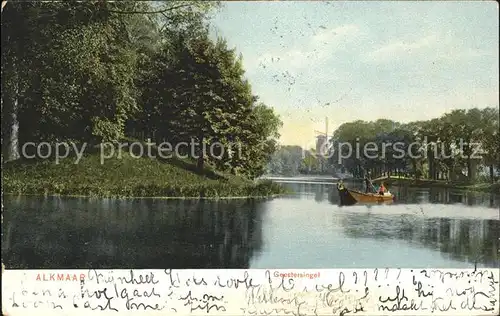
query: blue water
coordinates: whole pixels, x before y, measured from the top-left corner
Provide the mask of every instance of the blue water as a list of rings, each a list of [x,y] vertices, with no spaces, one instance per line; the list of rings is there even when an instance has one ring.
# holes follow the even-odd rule
[[[396,203],[391,205],[361,205],[342,207],[338,206],[338,195],[331,184],[313,183],[291,183],[285,184],[295,191],[294,195],[263,201],[192,201],[149,199],[124,200],[46,197],[5,197],[4,232],[2,239],[2,256],[7,268],[214,268],[367,268],[371,267],[414,268],[434,267],[451,268],[498,267],[500,227],[498,208],[500,200],[498,196],[453,191],[400,188],[390,189],[396,196]]]

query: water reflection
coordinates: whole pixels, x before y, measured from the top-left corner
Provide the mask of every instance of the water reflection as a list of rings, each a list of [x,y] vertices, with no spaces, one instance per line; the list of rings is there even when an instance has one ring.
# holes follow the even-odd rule
[[[332,268],[391,267],[471,267],[476,261],[479,266],[497,267],[499,243],[498,196],[439,189],[426,190],[409,188],[390,188],[397,198],[394,205],[339,207],[338,195],[334,185],[322,183],[287,183],[297,194],[268,201],[194,201],[142,199],[138,200],[87,199],[79,198],[5,197],[2,257],[9,268],[159,268],[319,268],[327,266]]]
[[[5,228],[2,245],[2,257],[9,268],[112,268],[236,268],[248,268],[250,259],[262,244],[261,220],[262,210],[262,202],[228,202],[145,200],[114,200],[106,199],[90,201],[86,199],[70,198],[31,198],[6,198],[4,218]]]
[[[407,187],[391,187],[390,190],[396,197],[396,202],[402,204],[423,203],[446,204],[463,204],[471,206],[484,206],[492,208],[500,208],[500,197],[494,194],[479,192],[457,190],[446,188],[431,188],[427,189],[413,188]],[[289,183],[283,182],[284,185],[296,193],[289,198],[304,199],[310,199],[312,195],[316,201],[320,202],[327,199],[334,204],[339,204],[339,198],[334,184],[322,183]],[[351,188],[364,191],[363,185],[359,183],[351,183],[347,186]]]
[[[394,194],[395,192],[397,199],[406,203],[424,203],[447,204],[463,204],[471,206],[484,206],[494,208],[498,208],[500,205],[500,199],[498,195],[488,193],[469,191],[458,190],[446,188],[440,188],[420,189],[405,187],[396,187],[391,190]]]
[[[319,185],[318,189],[316,191],[315,197],[315,201],[319,202],[323,202],[321,201],[325,200],[325,189],[326,185]]]
[[[495,267],[498,265],[499,233],[498,221],[492,220],[481,220],[441,218],[421,218],[406,215],[394,216],[388,221],[387,216],[383,217],[367,213],[362,215],[347,216],[343,217],[342,222],[346,235],[355,238],[380,239],[396,239],[403,240],[417,247],[424,247],[437,250],[446,258],[473,264],[477,262],[483,265]]]

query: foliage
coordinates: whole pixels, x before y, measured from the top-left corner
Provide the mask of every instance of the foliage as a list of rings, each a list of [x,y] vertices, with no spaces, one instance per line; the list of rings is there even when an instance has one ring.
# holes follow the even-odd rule
[[[203,171],[206,165],[219,171],[242,175],[250,179],[260,176],[276,147],[281,121],[270,107],[258,101],[244,75],[241,56],[221,38],[213,40],[208,31],[210,12],[217,8],[219,2],[182,1],[158,3],[127,1],[69,2],[34,2],[11,3],[4,9],[2,21],[2,113],[7,119],[2,130],[2,139],[7,141],[1,153],[10,160],[16,158],[15,152],[26,142],[89,142],[93,144],[101,142],[115,142],[129,136],[146,138],[173,143],[196,141],[209,147],[216,143],[222,144],[225,149],[235,147],[239,149],[237,154],[226,150],[207,156],[198,153],[197,172]],[[42,184],[32,184],[39,189]]]
[[[19,87],[15,97],[19,103],[19,128],[21,144],[27,141],[44,141],[69,140],[90,141],[94,137],[101,141],[123,136],[124,121],[135,113],[136,107],[135,97],[136,89],[133,82],[137,63],[137,55],[126,35],[126,25],[128,18],[120,19],[108,13],[102,8],[91,3],[82,2],[71,4],[64,2],[40,2],[26,3],[11,3],[2,16],[2,47],[8,47],[6,53],[2,52],[2,64],[8,67],[14,67],[15,77],[6,72],[6,81],[16,81]],[[114,7],[128,8],[135,5],[129,2],[112,3]],[[9,52],[21,52],[14,58]],[[23,24],[20,29],[15,29],[19,24]]]
[[[5,193],[16,194],[80,195],[106,197],[176,197],[199,198],[246,197],[261,197],[284,193],[283,188],[276,184],[268,181],[254,182],[240,177],[227,174],[215,173],[207,169],[203,175],[193,172],[194,165],[192,161],[181,161],[175,158],[164,161],[147,157],[136,158],[125,152],[120,159],[110,159],[101,164],[99,155],[93,154],[86,155],[78,164],[74,164],[74,158],[62,159],[60,164],[56,165],[52,160],[28,161],[20,160],[6,163],[4,167],[3,182]]]
[[[309,150],[305,150],[299,146],[281,146],[272,156],[268,164],[267,169],[267,174],[292,176],[300,174],[315,174],[321,172],[320,163],[318,158],[314,149]]]
[[[341,160],[341,166],[345,167],[355,175],[361,177],[368,173],[377,176],[383,174],[399,173],[410,174],[417,179],[423,176],[433,179],[440,177],[452,181],[467,179],[470,183],[476,181],[476,170],[479,163],[489,166],[491,182],[495,177],[494,170],[500,163],[499,112],[498,108],[489,107],[482,109],[474,108],[467,110],[457,109],[429,121],[421,121],[402,124],[386,120],[380,120],[372,122],[358,121],[342,124],[334,133],[332,138],[333,148],[342,150],[333,153],[331,163],[337,165],[340,153],[344,157],[348,156],[347,146],[341,146],[342,142],[352,144],[353,152],[351,156]],[[368,157],[363,150],[364,146],[369,143],[374,143],[378,149],[372,157]],[[356,143],[361,148],[359,156],[355,152]],[[382,144],[386,144],[385,151]]]
[[[176,43],[166,43],[153,60],[155,70],[146,85],[147,89],[143,96],[143,126],[150,131],[155,131],[155,139],[167,139],[174,143],[195,141],[201,149],[202,145],[213,148],[213,155],[204,157],[201,150],[196,154],[200,156],[198,164],[201,169],[206,161],[220,170],[243,174],[253,179],[262,174],[270,155],[274,150],[281,122],[272,109],[262,103],[257,103],[257,98],[252,94],[250,85],[244,78],[241,56],[237,57],[234,49],[230,49],[222,38],[213,43],[206,32],[195,38],[186,38],[184,33],[178,33]],[[175,52],[170,60],[165,54]]]

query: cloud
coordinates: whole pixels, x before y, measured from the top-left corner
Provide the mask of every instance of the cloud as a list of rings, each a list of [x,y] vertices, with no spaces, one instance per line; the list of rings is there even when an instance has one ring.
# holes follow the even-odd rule
[[[475,49],[471,48],[463,49],[457,49],[456,47],[450,46],[450,47],[442,49],[437,55],[438,58],[442,60],[456,61],[458,60],[471,59],[480,57],[493,56],[498,56],[498,51],[495,53],[482,49]]]
[[[403,41],[396,41],[383,46],[361,56],[361,60],[367,63],[378,63],[393,62],[397,60],[401,60],[422,57],[431,58],[435,60],[451,61],[455,62],[468,59],[494,55],[495,53],[487,50],[469,47],[465,47],[464,44],[449,36],[441,36],[433,34],[421,38],[413,42]]]
[[[323,28],[312,37],[311,42],[313,46],[324,44],[328,44],[332,42],[332,41],[337,43],[341,40],[345,40],[359,33],[360,31],[358,26],[351,24],[347,24],[349,25],[345,25],[331,29]]]
[[[333,53],[344,48],[348,43],[360,33],[359,27],[352,24],[349,24],[329,29],[321,26],[319,30],[314,31],[314,35],[307,41],[301,45],[296,45],[289,49],[284,48],[265,53],[257,57],[250,57],[245,64],[248,70],[251,71],[258,67],[266,68],[267,67],[289,70],[296,70],[309,68],[322,63],[332,57]]]
[[[423,50],[433,47],[438,41],[438,36],[434,35],[430,35],[413,42],[399,41],[388,44],[368,53],[364,55],[364,61],[373,62],[379,62],[390,61],[397,57],[406,56],[410,56]]]

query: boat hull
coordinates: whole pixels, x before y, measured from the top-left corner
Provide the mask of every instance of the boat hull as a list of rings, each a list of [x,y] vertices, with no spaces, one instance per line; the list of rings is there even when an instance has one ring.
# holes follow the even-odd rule
[[[383,195],[372,193],[365,193],[354,190],[344,189],[338,189],[339,193],[340,201],[342,205],[352,205],[358,203],[391,203],[394,199],[394,195]]]
[[[349,190],[345,189],[338,189],[339,196],[341,205],[353,205],[357,203],[357,200],[350,194]]]

